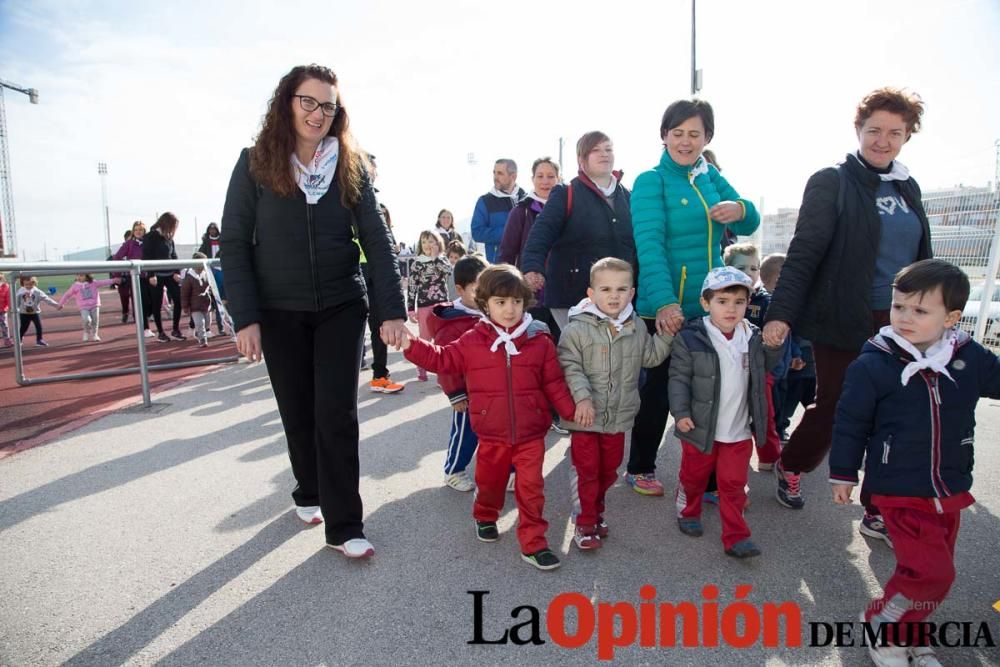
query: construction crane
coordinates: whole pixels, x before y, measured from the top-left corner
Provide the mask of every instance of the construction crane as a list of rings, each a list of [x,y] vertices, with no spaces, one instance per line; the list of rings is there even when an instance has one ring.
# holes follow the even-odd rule
[[[4,87],[28,95],[31,104],[38,104],[38,91],[33,88],[25,88],[7,81],[0,79],[0,257],[17,255],[17,242],[9,154],[4,98]]]

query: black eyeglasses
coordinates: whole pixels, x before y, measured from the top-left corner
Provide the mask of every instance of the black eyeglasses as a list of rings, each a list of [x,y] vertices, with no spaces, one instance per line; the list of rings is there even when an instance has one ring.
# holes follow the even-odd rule
[[[292,96],[298,98],[302,109],[308,112],[312,112],[319,106],[322,110],[322,114],[327,117],[334,117],[339,109],[339,105],[331,102],[321,104],[318,100],[310,96],[304,95],[294,95]]]

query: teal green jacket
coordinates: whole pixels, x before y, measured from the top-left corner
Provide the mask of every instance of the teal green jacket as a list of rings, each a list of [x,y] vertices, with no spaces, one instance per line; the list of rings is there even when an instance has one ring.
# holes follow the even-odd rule
[[[679,166],[664,151],[659,164],[653,169],[640,174],[635,181],[631,199],[632,223],[639,267],[637,310],[641,317],[654,318],[658,310],[674,304],[680,304],[686,319],[705,314],[698,300],[702,284],[709,270],[723,265],[720,244],[726,225],[710,220],[709,209],[720,201],[736,201],[744,207],[743,219],[727,226],[738,235],[745,236],[753,233],[759,225],[761,217],[751,201],[741,198],[714,166],[706,164],[707,170],[697,168],[703,159],[690,167]],[[692,171],[700,171],[696,177]]]

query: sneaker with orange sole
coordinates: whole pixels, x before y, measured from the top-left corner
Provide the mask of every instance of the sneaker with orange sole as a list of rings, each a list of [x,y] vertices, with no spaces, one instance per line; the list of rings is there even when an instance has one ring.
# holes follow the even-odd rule
[[[397,393],[404,389],[404,385],[392,382],[387,376],[383,378],[374,378],[369,384],[370,392],[390,394]]]

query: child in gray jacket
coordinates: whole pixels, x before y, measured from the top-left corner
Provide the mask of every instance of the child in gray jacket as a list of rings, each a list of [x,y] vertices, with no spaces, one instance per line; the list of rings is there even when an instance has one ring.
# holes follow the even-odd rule
[[[560,362],[576,406],[574,421],[562,424],[571,431],[571,454],[574,471],[574,504],[578,505],[574,543],[582,550],[598,549],[610,531],[604,517],[606,491],[613,485],[623,457],[625,432],[631,428],[639,407],[639,377],[641,368],[659,366],[670,353],[673,336],[651,336],[634,312],[631,302],[635,292],[632,265],[622,260],[610,257],[598,261],[591,267],[588,297],[569,311],[569,324],[562,331],[558,347]]]
[[[746,499],[747,472],[752,448],[751,434],[763,441],[767,426],[766,371],[780,360],[781,348],[764,348],[760,331],[744,318],[753,283],[742,271],[729,266],[712,269],[703,283],[701,305],[710,314],[689,321],[676,337],[669,372],[669,405],[675,419],[675,431],[683,446],[676,502],[679,530],[690,536],[702,536],[700,517],[702,500],[709,477],[714,468],[717,476],[725,553],[736,558],[746,558],[760,555],[760,550],[750,539],[750,531],[743,516]]]

